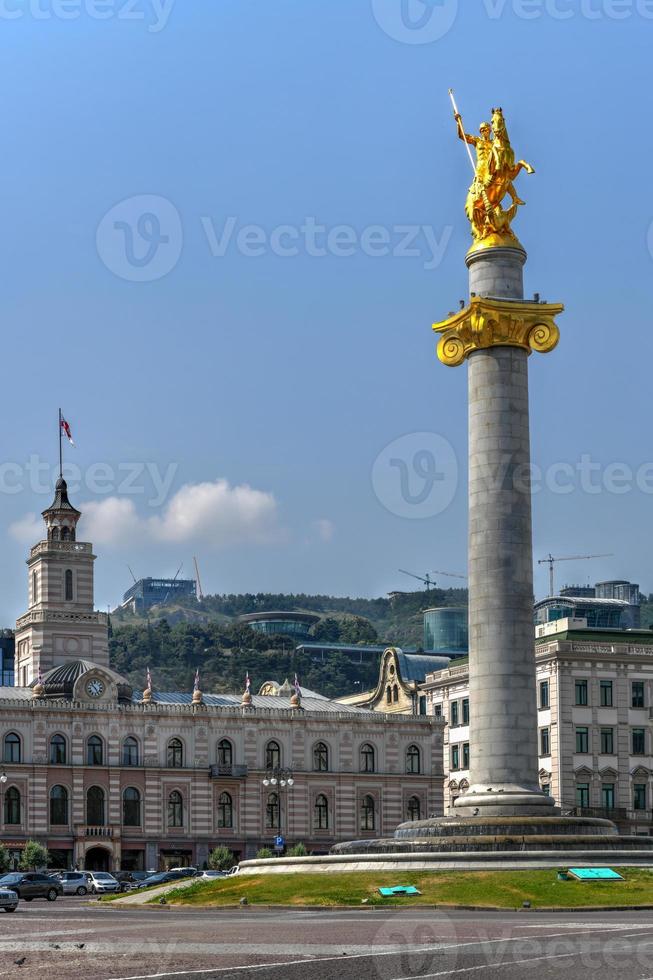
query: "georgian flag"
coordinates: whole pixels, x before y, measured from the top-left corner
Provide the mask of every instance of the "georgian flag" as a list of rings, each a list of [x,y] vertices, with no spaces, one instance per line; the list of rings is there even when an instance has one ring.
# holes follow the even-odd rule
[[[150,691],[152,690],[152,681],[150,669],[148,666],[147,671],[147,682],[146,689]]]
[[[75,446],[74,440],[73,440],[70,426],[67,420],[61,415],[60,421],[60,425],[62,430],[66,436],[71,445]]]
[[[197,668],[196,671],[194,684],[194,688],[195,692],[200,690],[200,685],[199,668]]]
[[[301,690],[298,678],[297,673],[295,673],[294,678],[294,687],[296,695],[301,698]]]

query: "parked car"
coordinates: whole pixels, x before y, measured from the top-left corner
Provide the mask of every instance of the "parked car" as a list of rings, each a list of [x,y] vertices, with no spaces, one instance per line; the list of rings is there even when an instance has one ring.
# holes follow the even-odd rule
[[[120,890],[124,892],[131,890],[139,885],[143,881],[150,876],[148,872],[140,871],[117,871],[112,874],[118,881],[120,885]]]
[[[177,873],[183,873],[184,877],[192,876],[196,876],[200,873],[198,869],[194,867],[185,867],[179,866],[168,869],[169,871]]]
[[[210,870],[205,870],[198,875],[199,879],[204,880],[215,880],[226,877],[228,876],[228,872],[221,870]]]
[[[0,907],[6,912],[14,912],[18,905],[19,897],[17,892],[4,887],[0,887]]]
[[[182,871],[173,871],[161,872],[151,875],[136,885],[136,887],[149,887],[155,885],[165,884],[183,879],[190,876],[186,873],[187,868]]]
[[[120,884],[115,877],[107,872],[85,872],[88,882],[89,891],[93,894],[97,894],[114,893],[120,891]]]
[[[21,873],[17,872],[4,875],[0,880],[0,888],[7,888],[17,893],[19,897],[29,902],[36,898],[45,898],[49,901],[55,901],[57,897],[63,894],[63,887],[62,883],[44,873],[36,872]]]
[[[56,876],[63,886],[63,895],[69,895],[76,894],[82,896],[87,894],[89,890],[89,884],[85,873],[80,871],[61,872]]]

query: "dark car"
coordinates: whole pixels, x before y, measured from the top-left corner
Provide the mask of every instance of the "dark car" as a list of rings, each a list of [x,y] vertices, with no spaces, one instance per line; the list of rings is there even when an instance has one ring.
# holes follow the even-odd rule
[[[181,871],[170,871],[166,872],[161,872],[151,875],[144,880],[138,883],[135,887],[148,887],[156,885],[166,884],[172,882],[191,876],[194,872],[189,873]]]
[[[112,874],[119,881],[121,893],[127,891],[139,886],[145,879],[152,876],[148,872],[140,871],[117,871]]]
[[[63,887],[61,882],[44,873],[34,872],[23,873],[17,872],[4,875],[0,880],[0,888],[7,888],[17,893],[20,898],[28,902],[35,898],[45,898],[49,901],[55,901],[57,897],[63,894]]]

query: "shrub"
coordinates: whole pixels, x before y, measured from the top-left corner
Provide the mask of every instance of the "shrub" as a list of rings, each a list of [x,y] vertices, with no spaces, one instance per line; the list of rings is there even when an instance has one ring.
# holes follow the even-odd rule
[[[262,847],[257,851],[256,856],[257,859],[269,859],[274,857],[274,853],[271,848],[266,847]]]
[[[292,847],[288,852],[288,856],[295,857],[302,857],[308,854],[307,850],[305,846],[301,841]]]
[[[234,865],[235,861],[234,856],[231,850],[225,846],[219,846],[210,852],[208,859],[209,868],[213,870],[228,870]]]
[[[5,845],[0,843],[0,873],[4,873],[10,870],[11,864],[11,859],[8,851]]]
[[[26,843],[20,858],[19,866],[20,870],[28,871],[46,867],[49,861],[49,853],[47,849],[37,842],[29,839]]]

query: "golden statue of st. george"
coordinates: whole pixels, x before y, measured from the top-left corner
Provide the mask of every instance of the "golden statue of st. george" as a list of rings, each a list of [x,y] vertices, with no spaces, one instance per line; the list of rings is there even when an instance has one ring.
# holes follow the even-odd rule
[[[513,182],[523,169],[530,174],[534,173],[534,168],[523,159],[515,163],[515,154],[511,145],[502,108],[492,109],[492,123],[482,123],[478,137],[466,133],[452,95],[459,138],[468,144],[475,147],[477,155],[474,178],[468,192],[465,208],[471,227],[473,239],[472,250],[496,246],[521,247],[511,228],[511,224],[519,207],[525,203],[517,194]],[[512,203],[505,210],[502,203],[508,195]]]

